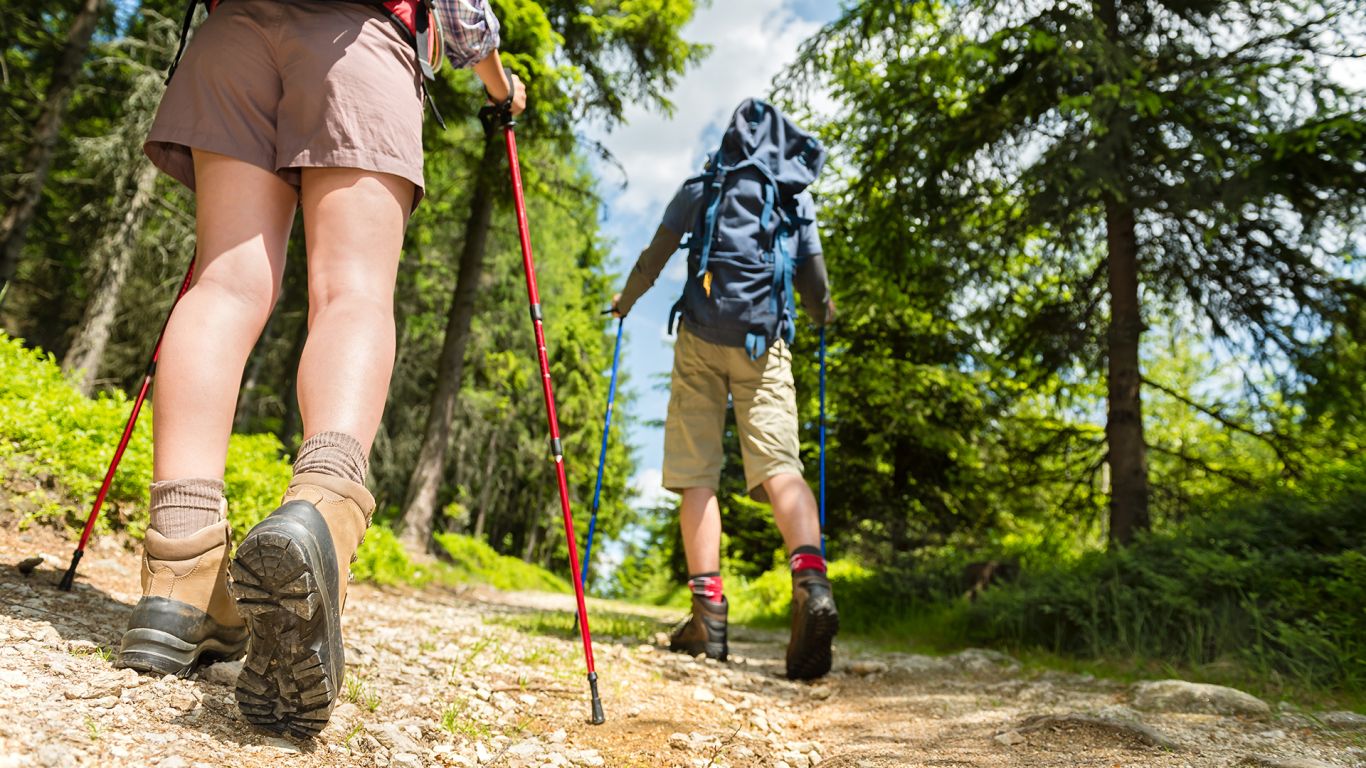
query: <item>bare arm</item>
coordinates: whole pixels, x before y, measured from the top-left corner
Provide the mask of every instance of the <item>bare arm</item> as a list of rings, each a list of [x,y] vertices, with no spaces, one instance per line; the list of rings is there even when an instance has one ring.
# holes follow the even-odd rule
[[[483,83],[487,92],[498,102],[505,101],[510,93],[515,90],[512,107],[513,115],[521,114],[526,106],[526,90],[517,75],[512,75],[510,82],[501,62],[499,53],[495,50],[485,58],[473,65],[472,69]]]
[[[801,297],[803,307],[809,316],[819,325],[825,325],[835,320],[835,309],[829,286],[827,272],[822,253],[817,252],[803,259],[798,263],[794,279],[794,284]]]
[[[678,250],[682,235],[661,224],[657,230],[651,242],[642,252],[630,274],[623,290],[614,300],[613,311],[617,317],[625,317],[638,299],[653,285],[671,256]]]

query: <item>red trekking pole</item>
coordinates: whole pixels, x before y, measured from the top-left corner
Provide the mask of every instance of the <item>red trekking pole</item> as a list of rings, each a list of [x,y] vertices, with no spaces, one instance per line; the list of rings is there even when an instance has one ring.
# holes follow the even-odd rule
[[[505,137],[525,276],[536,343],[551,441],[552,457],[555,464],[559,494],[568,549],[569,563],[578,607],[578,624],[583,646],[591,697],[591,722],[596,725],[606,721],[599,694],[583,586],[580,576],[576,543],[561,441],[543,328],[543,320],[537,285],[528,225],[511,109],[511,96],[507,101],[497,106],[490,105],[481,109],[479,115],[487,133],[492,134],[495,129],[501,128]]]
[[[130,440],[155,372],[163,337],[170,318],[170,314],[189,288],[194,274],[195,263],[192,259],[177,295],[159,333],[139,391],[117,447],[87,519],[78,545],[73,554],[71,562],[58,587],[66,592],[72,589],[77,568],[86,547],[115,474]]]

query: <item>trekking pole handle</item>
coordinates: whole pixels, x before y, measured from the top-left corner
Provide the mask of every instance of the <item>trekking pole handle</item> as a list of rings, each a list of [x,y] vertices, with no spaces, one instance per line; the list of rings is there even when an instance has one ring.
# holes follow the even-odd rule
[[[484,91],[489,100],[496,103],[487,104],[478,111],[478,117],[484,129],[486,136],[492,137],[497,129],[511,127],[515,125],[512,108],[516,93],[517,85],[510,67],[504,66],[504,72],[509,85],[508,97],[500,102],[494,99],[485,87]]]

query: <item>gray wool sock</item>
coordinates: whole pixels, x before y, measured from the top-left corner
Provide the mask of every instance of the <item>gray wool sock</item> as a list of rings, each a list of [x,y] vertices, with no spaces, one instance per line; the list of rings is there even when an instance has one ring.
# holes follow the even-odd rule
[[[222,520],[222,506],[225,486],[223,480],[191,478],[151,483],[150,492],[150,528],[169,539],[186,538],[205,528]]]
[[[307,439],[301,445],[293,466],[294,474],[311,473],[321,473],[363,484],[368,470],[368,460],[359,441],[346,434],[338,432],[321,432]]]

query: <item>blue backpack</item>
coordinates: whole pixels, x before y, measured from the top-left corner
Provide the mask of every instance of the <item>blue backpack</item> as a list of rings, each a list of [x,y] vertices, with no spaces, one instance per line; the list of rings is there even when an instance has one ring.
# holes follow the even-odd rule
[[[788,241],[813,219],[804,217],[799,195],[814,181],[826,160],[826,152],[817,139],[795,125],[777,109],[760,100],[748,99],[738,107],[718,149],[709,156],[705,172],[685,183],[704,185],[698,214],[687,242],[689,274],[681,299],[671,309],[669,329],[672,334],[680,313],[691,331],[708,342],[745,348],[752,360],[760,358],[779,337],[791,343],[796,328],[792,280],[796,265]]]

